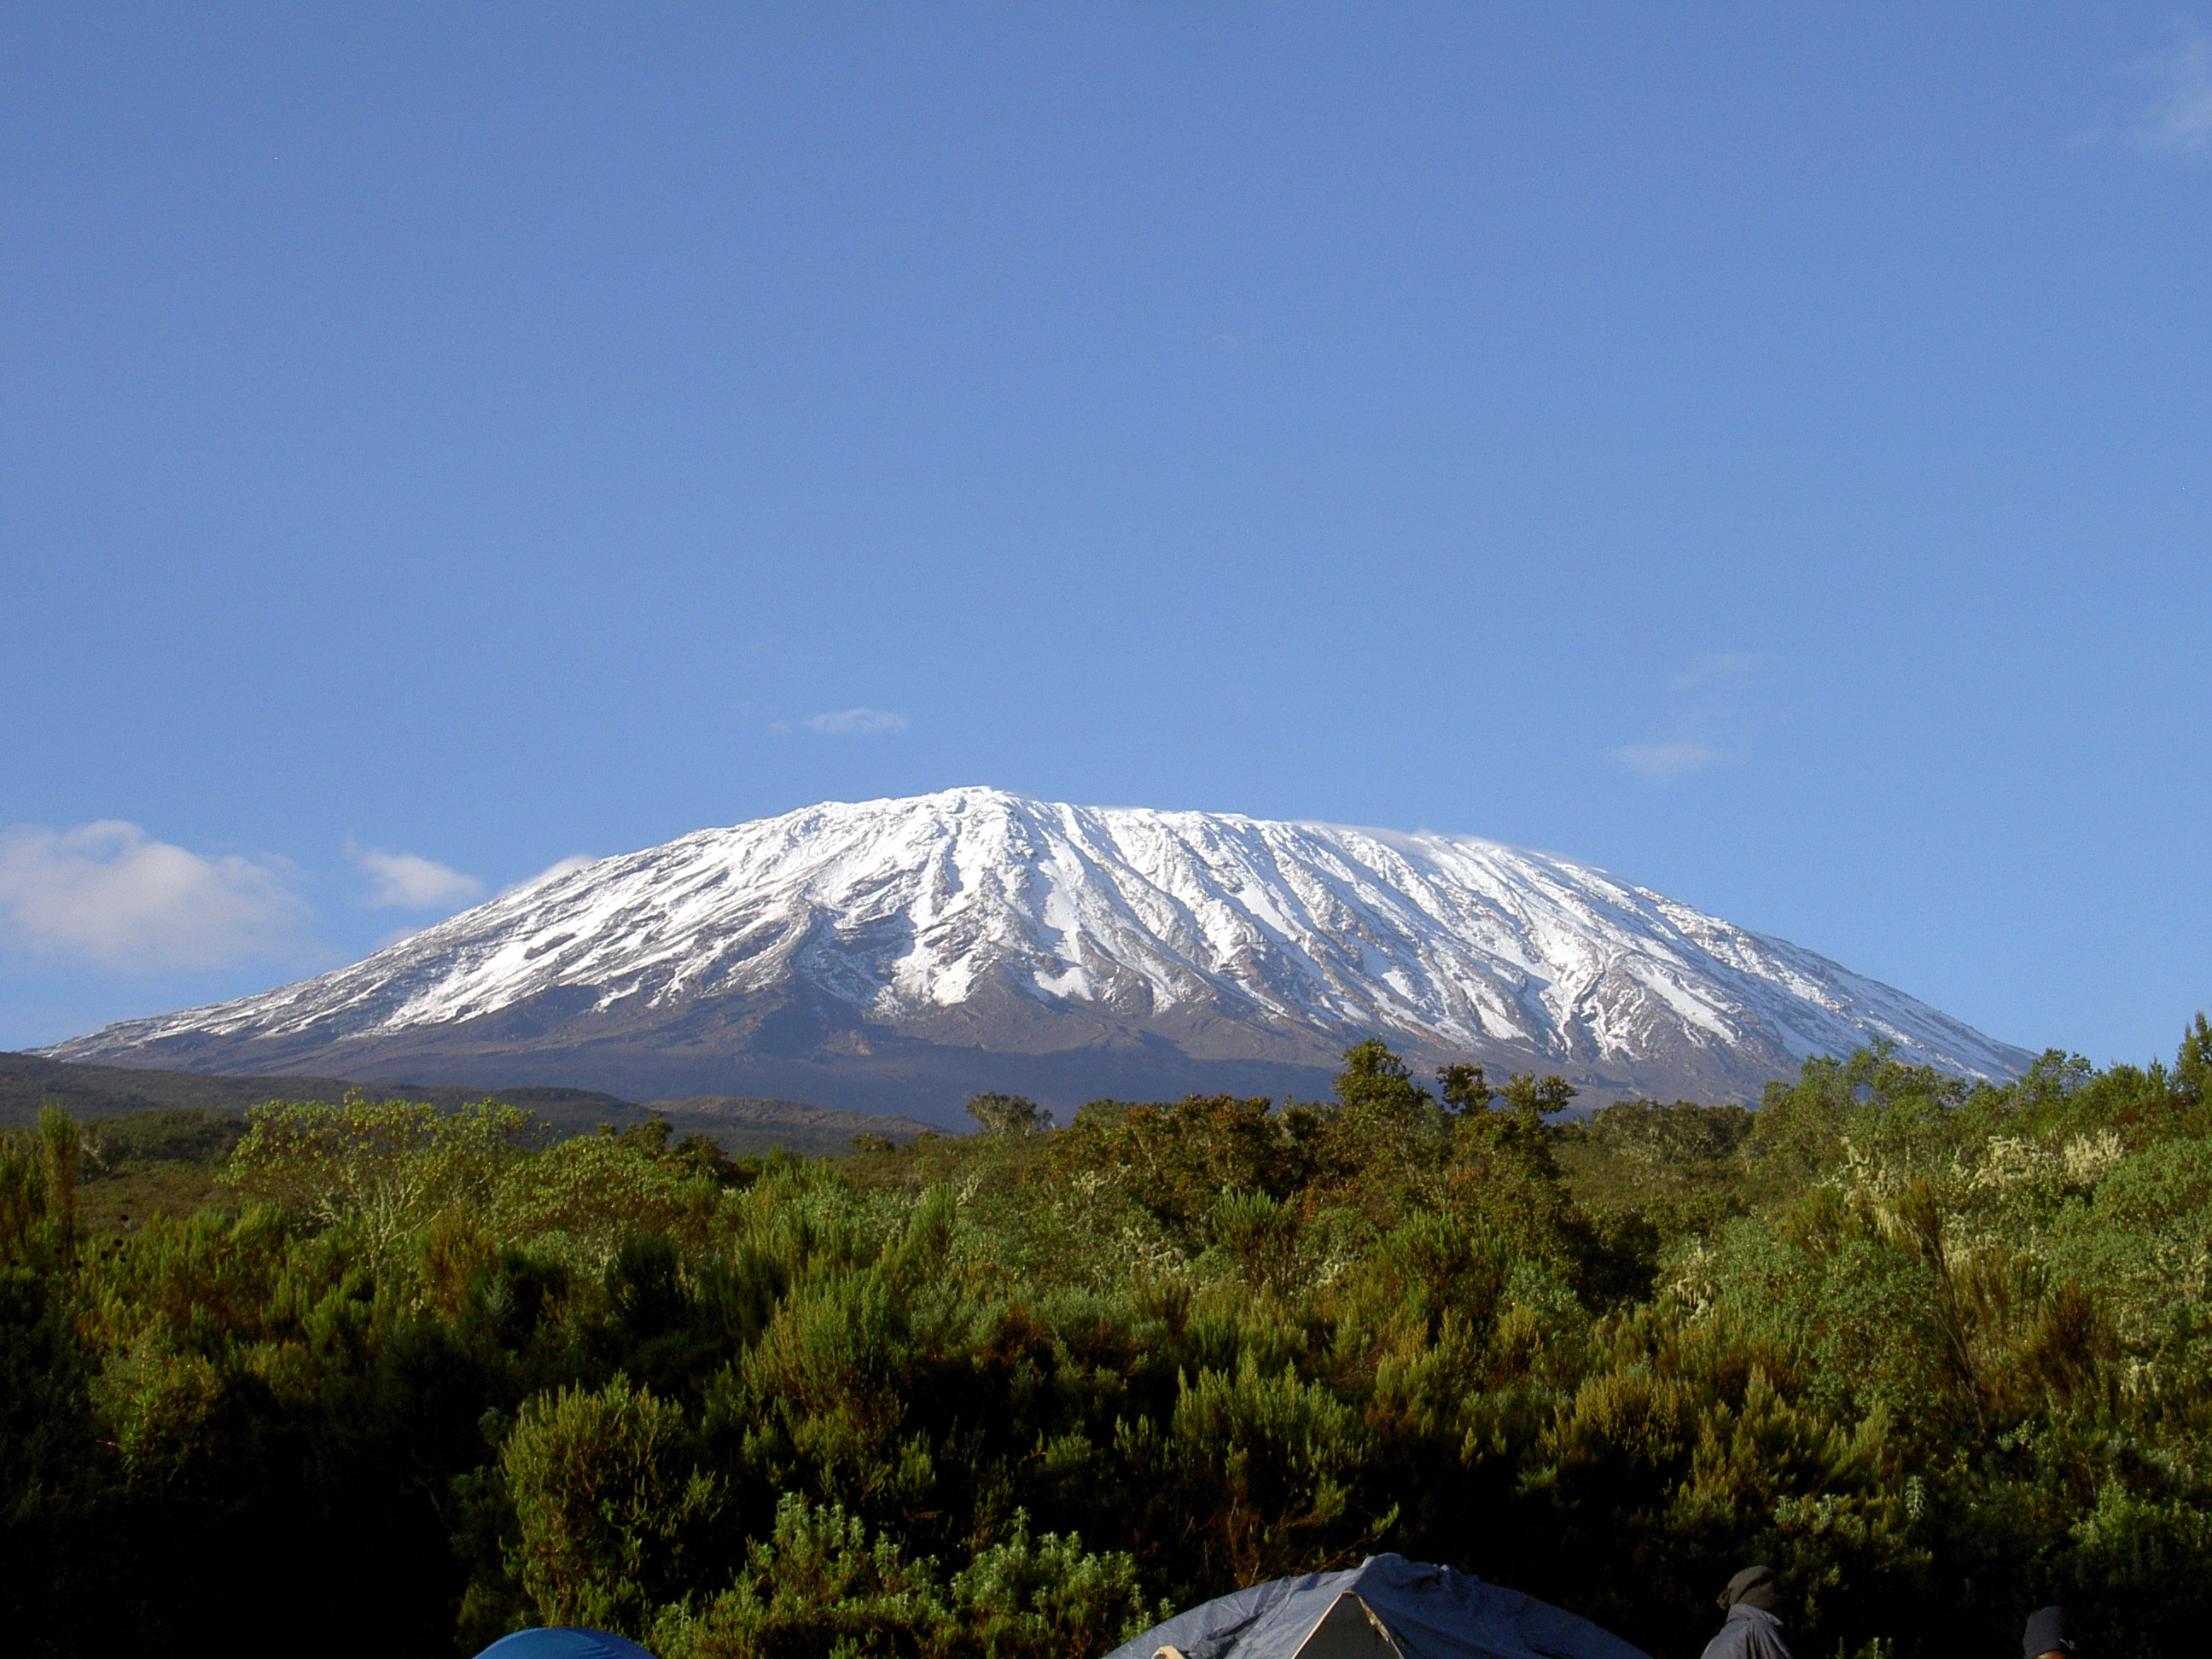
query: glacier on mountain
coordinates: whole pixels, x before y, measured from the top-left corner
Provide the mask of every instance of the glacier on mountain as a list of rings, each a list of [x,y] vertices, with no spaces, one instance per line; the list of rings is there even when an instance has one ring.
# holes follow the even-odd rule
[[[1886,1039],[1905,1058],[1960,1074],[2001,1078],[2027,1058],[1921,1003],[1788,942],[1753,933],[1575,860],[1476,839],[1186,811],[1080,807],[967,787],[912,799],[823,805],[553,872],[333,973],[233,1001],[112,1027],[46,1051],[58,1057],[260,1070],[357,1058],[414,1076],[459,1042],[477,1069],[528,1053],[539,1076],[563,1044],[605,1057],[663,1050],[711,1072],[717,1042],[734,1064],[901,1053],[900,1045],[1036,1055],[1147,1045],[1154,1054],[1317,1068],[1348,1040],[1376,1034],[1410,1053],[1560,1070],[1614,1094],[1671,1089],[1745,1097],[1806,1057]]]

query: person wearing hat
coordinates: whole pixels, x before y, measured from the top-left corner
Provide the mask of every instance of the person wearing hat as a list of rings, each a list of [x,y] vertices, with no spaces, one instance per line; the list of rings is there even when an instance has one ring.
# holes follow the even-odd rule
[[[2037,1610],[2027,1620],[2023,1638],[2023,1659],[2063,1659],[2076,1651],[2076,1644],[2068,1635],[2064,1609],[2056,1605]]]
[[[1705,1647],[1701,1659],[1793,1659],[1782,1633],[1782,1622],[1775,1610],[1782,1602],[1779,1579],[1770,1567],[1762,1565],[1747,1567],[1732,1577],[1718,1601],[1727,1613],[1722,1629]]]

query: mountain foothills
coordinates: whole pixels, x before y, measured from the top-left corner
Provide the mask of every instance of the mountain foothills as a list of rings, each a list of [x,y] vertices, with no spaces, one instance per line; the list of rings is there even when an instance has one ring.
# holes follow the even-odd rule
[[[561,1084],[640,1097],[704,1094],[793,1097],[945,1120],[976,1089],[1018,1090],[1063,1110],[1093,1097],[1145,1098],[1191,1092],[1319,1093],[1347,1043],[1378,1035],[1413,1060],[1561,1074],[1596,1100],[1635,1095],[1745,1101],[1808,1058],[1887,1042],[1903,1060],[1969,1079],[2015,1076],[2030,1056],[1799,946],[1746,931],[1582,863],[1468,837],[1259,820],[1230,814],[1079,807],[969,787],[908,799],[819,805],[548,874],[338,971],[231,1002],[119,1024],[44,1051],[55,1058],[249,1074],[295,1073],[465,1085]]]
[[[271,1101],[405,1101],[453,1110],[485,1100],[531,1111],[552,1134],[627,1129],[660,1121],[677,1132],[707,1135],[727,1155],[784,1152],[811,1155],[843,1153],[857,1135],[871,1135],[900,1143],[932,1131],[932,1125],[900,1116],[816,1106],[796,1101],[708,1097],[632,1103],[603,1092],[565,1088],[364,1084],[327,1078],[265,1075],[252,1078],[71,1063],[34,1055],[0,1053],[0,1130],[31,1125],[46,1107],[58,1107],[81,1123],[125,1118],[242,1121],[252,1108]]]

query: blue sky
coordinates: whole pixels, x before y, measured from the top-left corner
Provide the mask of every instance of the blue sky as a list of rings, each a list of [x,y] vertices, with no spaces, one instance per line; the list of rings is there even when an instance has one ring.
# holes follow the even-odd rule
[[[329,967],[568,855],[617,851],[807,804],[988,782],[1042,796],[1464,831],[1571,854],[1898,985],[2008,1041],[2147,1059],[2212,998],[2206,713],[2212,525],[2212,16],[2158,5],[1711,7],[9,8],[0,21],[0,1042],[18,1047]]]

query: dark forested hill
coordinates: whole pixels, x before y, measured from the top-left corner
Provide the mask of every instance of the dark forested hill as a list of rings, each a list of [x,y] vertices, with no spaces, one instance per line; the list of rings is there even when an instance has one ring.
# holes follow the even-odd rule
[[[618,1121],[634,1111],[631,1102],[592,1091],[543,1087],[494,1090],[403,1084],[359,1084],[335,1078],[310,1076],[238,1077],[57,1060],[33,1054],[0,1052],[0,1124],[24,1125],[33,1121],[41,1104],[52,1100],[82,1120],[153,1109],[191,1109],[241,1114],[252,1105],[272,1099],[338,1101],[356,1091],[372,1099],[419,1099],[450,1107],[489,1095],[538,1111],[552,1122]]]
[[[682,1133],[704,1133],[733,1154],[779,1149],[804,1155],[836,1155],[846,1152],[856,1134],[877,1134],[901,1143],[932,1129],[918,1121],[775,1099],[702,1096],[667,1102],[635,1102],[594,1091],[543,1086],[476,1088],[407,1083],[361,1084],[332,1078],[285,1076],[242,1078],[61,1061],[34,1054],[0,1052],[0,1127],[29,1125],[50,1101],[85,1122],[125,1114],[181,1110],[240,1115],[255,1104],[271,1100],[338,1102],[353,1093],[373,1101],[422,1101],[450,1109],[487,1097],[531,1110],[556,1133],[574,1133],[607,1122],[621,1127],[665,1116]]]

